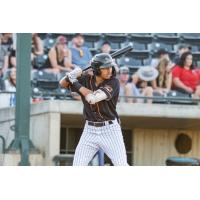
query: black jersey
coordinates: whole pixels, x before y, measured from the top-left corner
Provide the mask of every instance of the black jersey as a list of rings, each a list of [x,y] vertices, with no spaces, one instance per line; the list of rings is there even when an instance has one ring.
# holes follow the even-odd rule
[[[110,120],[118,119],[118,115],[116,111],[116,106],[118,99],[120,86],[118,78],[112,77],[109,79],[104,81],[96,87],[95,80],[95,76],[90,75],[86,74],[88,75],[82,75],[78,80],[81,85],[92,91],[96,91],[96,90],[100,89],[106,93],[107,97],[107,99],[101,101],[95,104],[90,104],[86,101],[84,96],[72,86],[72,91],[74,91],[78,92],[81,96],[84,106],[83,112],[85,120],[100,122]]]

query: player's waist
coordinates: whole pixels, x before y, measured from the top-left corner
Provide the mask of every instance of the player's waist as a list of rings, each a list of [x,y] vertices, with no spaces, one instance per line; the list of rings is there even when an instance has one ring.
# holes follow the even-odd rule
[[[99,122],[90,121],[86,120],[87,125],[91,126],[100,127],[113,124],[118,120],[116,118],[115,120],[111,120]]]

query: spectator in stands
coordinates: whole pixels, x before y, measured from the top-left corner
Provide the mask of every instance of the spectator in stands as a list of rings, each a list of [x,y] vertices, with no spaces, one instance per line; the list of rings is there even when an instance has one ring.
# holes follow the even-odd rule
[[[191,51],[191,46],[185,44],[181,44],[179,47],[177,54],[174,59],[174,63],[177,64],[180,62],[180,58],[182,54],[186,52]]]
[[[45,64],[41,69],[43,69],[47,72],[52,72],[57,74],[61,72],[71,71],[69,70],[71,70],[73,66],[71,62],[71,51],[67,46],[67,39],[63,36],[59,36],[56,41],[55,45],[50,50],[48,54],[48,58]]]
[[[159,73],[158,77],[152,83],[153,88],[155,93],[157,93],[161,95],[163,95],[167,93],[171,90],[172,82],[172,75],[170,70],[169,69],[170,61],[166,58],[165,57],[161,59],[158,65],[157,69]]]
[[[80,33],[76,33],[78,34],[75,34],[73,39],[72,40],[73,47],[71,48],[72,56],[72,64],[74,64],[81,67],[81,68],[85,68],[85,67],[90,64],[89,63],[92,57],[91,53],[87,47],[84,47],[84,36]]]
[[[11,68],[16,67],[16,50],[12,49],[8,58],[8,68]]]
[[[129,68],[126,66],[124,66],[120,68],[119,71],[119,77],[118,77],[120,85],[119,100],[121,102],[125,102],[127,101],[125,95],[126,97],[126,91],[125,93],[127,83],[129,79]]]
[[[109,42],[107,41],[106,41],[102,44],[101,49],[101,53],[110,53],[111,51],[111,46]]]
[[[7,51],[10,51],[11,47],[12,47],[13,43],[12,33],[2,33],[0,37],[1,43],[1,44],[5,46]]]
[[[186,52],[181,55],[180,61],[172,70],[173,84],[173,88],[178,91],[182,93],[187,94],[193,98],[199,98],[200,96],[200,70],[193,65],[193,57],[191,52]]]
[[[43,45],[41,38],[39,37],[37,33],[32,33],[32,52],[34,56],[41,55],[43,55],[44,54]]]
[[[101,47],[101,51],[99,52],[104,53],[109,53],[110,55],[111,51],[111,46],[109,42],[107,41],[105,41],[102,45]],[[115,69],[118,74],[119,72],[119,68],[117,63],[115,59],[113,59],[113,60],[115,64]]]
[[[168,51],[165,49],[159,49],[157,52],[157,57],[153,59],[152,60],[150,66],[153,67],[157,68],[161,59],[164,58],[168,59],[169,60],[170,60]]]
[[[4,88],[6,92],[15,92],[10,94],[5,94],[2,96],[1,97],[1,102],[4,104],[0,106],[3,107],[15,106],[16,102],[16,94],[15,96],[16,88],[16,68],[13,68],[11,69],[7,72],[7,74],[8,72],[7,77],[5,81],[5,88]]]
[[[2,40],[0,38],[0,76],[1,78],[7,69],[8,67],[8,57],[9,53],[6,46],[1,44]]]
[[[15,91],[16,85],[16,68],[11,68],[8,72],[7,77],[5,81],[5,90],[8,91],[12,91],[10,92]]]
[[[140,67],[137,72],[133,74],[132,78],[132,82],[127,84],[126,89],[126,96],[137,96],[142,97],[140,96],[147,97],[153,97],[153,87],[152,89],[153,81],[157,78],[158,74],[158,70],[157,69],[152,67],[147,66],[145,67]],[[137,102],[143,102],[152,103],[152,99],[147,99],[147,101],[143,100],[144,99],[128,98],[128,102],[130,103]]]

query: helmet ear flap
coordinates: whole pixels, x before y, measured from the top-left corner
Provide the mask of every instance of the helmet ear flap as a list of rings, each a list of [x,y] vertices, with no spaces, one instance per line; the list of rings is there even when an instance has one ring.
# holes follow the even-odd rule
[[[115,76],[116,76],[116,70],[114,66],[112,68],[112,75]]]
[[[99,76],[101,73],[99,66],[98,68],[97,66],[94,70],[94,74],[97,76]]]

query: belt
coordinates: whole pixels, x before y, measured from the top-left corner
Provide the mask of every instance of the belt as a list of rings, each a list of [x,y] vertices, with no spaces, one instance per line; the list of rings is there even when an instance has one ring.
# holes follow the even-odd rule
[[[86,122],[88,123],[88,125],[97,127],[101,127],[107,125],[113,124],[113,121],[109,120],[111,121],[99,122],[94,122],[90,121]]]

